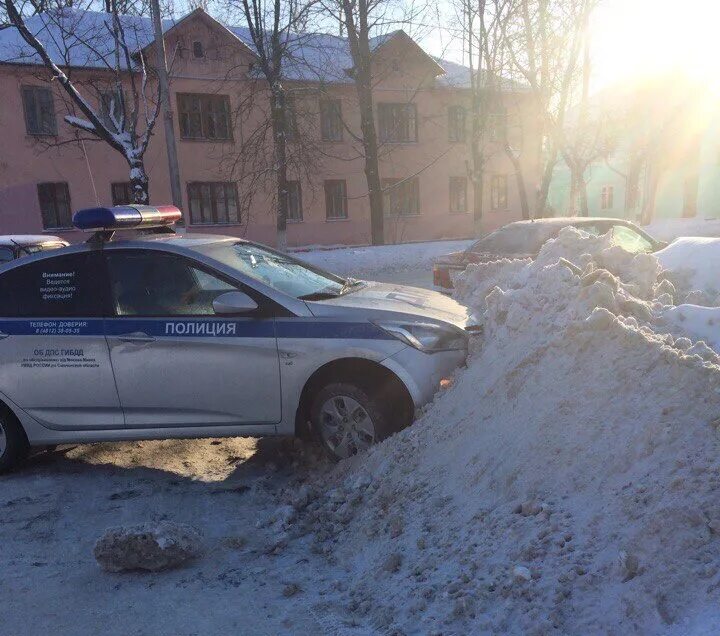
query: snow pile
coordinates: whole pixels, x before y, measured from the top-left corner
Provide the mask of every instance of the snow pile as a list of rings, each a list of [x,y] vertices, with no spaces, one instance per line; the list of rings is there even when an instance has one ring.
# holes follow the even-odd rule
[[[657,257],[663,268],[672,271],[673,279],[677,286],[685,291],[685,302],[707,305],[720,305],[720,278],[718,274],[720,270],[720,239],[714,238],[693,237],[679,239],[664,249],[656,253]],[[692,293],[691,297],[687,298],[688,293]]]
[[[712,351],[652,330],[652,298],[659,285],[651,280],[652,259],[612,251],[603,241],[570,229],[544,248],[538,260],[482,264],[469,271],[461,291],[486,318],[483,346],[413,426],[307,487],[293,505],[298,514],[292,533],[311,544],[300,549],[323,555],[338,581],[322,594],[324,612],[337,613],[340,620],[393,633],[656,633],[688,624],[696,611],[717,622],[720,591],[720,468],[718,438],[720,423],[720,358]],[[560,247],[567,248],[583,273],[556,260]],[[471,280],[490,293],[473,293]],[[490,271],[499,282],[490,288]]]
[[[433,260],[440,256],[466,249],[473,241],[463,240],[461,241],[438,241],[369,247],[352,247],[332,249],[313,249],[306,251],[294,250],[295,257],[339,275],[362,278],[390,270],[398,271],[420,269],[431,269]]]

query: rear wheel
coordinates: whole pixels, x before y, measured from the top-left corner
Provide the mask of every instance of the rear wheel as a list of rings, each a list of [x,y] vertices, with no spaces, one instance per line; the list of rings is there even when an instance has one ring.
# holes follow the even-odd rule
[[[326,386],[317,393],[312,403],[310,414],[313,433],[331,457],[337,460],[349,457],[365,450],[405,426],[407,422],[393,422],[389,412],[372,393],[361,387],[350,383],[333,383]]]
[[[29,445],[23,429],[15,417],[10,413],[3,409],[0,413],[0,474],[13,469],[25,460],[29,451]]]

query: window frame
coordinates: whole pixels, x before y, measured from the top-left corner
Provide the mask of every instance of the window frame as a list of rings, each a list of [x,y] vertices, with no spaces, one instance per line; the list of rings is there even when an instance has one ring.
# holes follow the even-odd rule
[[[234,142],[234,136],[230,98],[229,94],[198,93],[185,92],[176,94],[176,102],[180,135],[180,139],[184,141],[215,142]],[[203,108],[204,100],[208,102],[216,100],[223,105],[223,114],[227,119],[227,137],[207,137],[207,116],[217,117],[217,111],[210,111]],[[199,115],[200,135],[193,136],[189,134],[192,128],[190,121],[191,115]],[[197,99],[199,104],[199,110],[196,112],[186,108],[190,99]],[[188,118],[186,130],[183,124],[184,118]]]
[[[69,186],[69,182],[38,182],[36,186],[41,217],[43,226],[43,230],[49,231],[66,230],[74,229],[72,223],[72,206]],[[63,186],[65,198],[67,205],[68,225],[46,225],[46,216],[43,210],[43,197],[41,193],[41,188],[52,186],[54,199],[53,203],[55,219],[59,222],[60,218],[57,202],[57,186]]]
[[[495,175],[491,175],[490,192],[490,211],[496,212],[508,210],[508,182],[507,175],[501,174],[497,174]],[[498,189],[496,185],[500,183],[503,184],[502,189]],[[495,193],[498,193],[497,197],[494,197]],[[497,198],[497,204],[495,200]],[[500,205],[502,201],[503,205]]]
[[[448,106],[448,141],[451,143],[465,143],[467,140],[467,109],[462,104],[455,104]],[[460,122],[461,126],[457,127]],[[457,114],[461,114],[460,118]],[[459,132],[461,133],[460,135],[456,134]]]
[[[201,40],[193,40],[191,45],[192,57],[195,60],[206,59],[205,49]],[[201,55],[197,55],[197,54],[199,48],[200,54]]]
[[[381,180],[381,185],[383,192],[383,204],[384,216],[387,218],[396,219],[411,218],[421,216],[420,201],[420,194],[419,177],[416,175],[412,177],[398,179],[394,178],[385,178]],[[405,192],[405,187],[409,187],[415,190],[411,194],[415,204],[415,211],[394,211],[392,208],[390,197],[393,196],[405,195],[409,190]]]
[[[237,183],[233,181],[189,181],[186,185],[186,190],[188,205],[188,225],[200,227],[203,226],[233,226],[242,224],[242,218],[237,188]],[[202,198],[202,187],[210,188],[210,213],[212,220],[208,222],[196,222],[193,217],[192,201],[198,197],[193,197],[193,189],[198,187],[200,194],[200,203],[201,205],[200,216],[202,216],[203,203]],[[224,191],[225,211],[228,221],[218,221],[218,212],[217,201],[213,195],[217,186],[222,186]],[[235,202],[237,217],[235,220],[230,220],[229,210],[227,204],[228,198],[227,193],[232,191]]]
[[[129,205],[133,204],[132,197],[132,181],[124,181],[120,182],[111,182],[111,201],[113,206]],[[120,188],[123,188],[129,196],[120,198],[116,197],[116,189]],[[126,197],[128,201],[125,201]]]
[[[57,117],[54,102],[54,97],[52,89],[48,87],[29,84],[23,84],[21,87],[21,96],[26,130],[26,134],[33,137],[52,136],[58,136]],[[52,122],[51,130],[31,130],[28,110],[25,95],[30,91],[33,95],[33,100],[34,114],[38,122],[42,122],[42,111],[37,98],[37,93],[44,92],[49,96],[49,105],[52,112],[51,122]]]
[[[414,102],[381,102],[377,104],[378,122],[378,136],[381,143],[397,144],[414,143],[418,143],[419,139],[419,134],[417,104]],[[397,133],[401,127],[396,125],[392,130],[386,128],[389,124],[388,118],[391,119],[393,124],[398,124],[398,111],[405,111],[401,116],[407,116],[408,112],[411,112],[412,122],[412,130],[409,122],[404,127],[411,133],[409,138],[397,138]],[[391,131],[395,133],[390,135]]]
[[[467,214],[469,210],[468,197],[468,180],[466,176],[449,176],[449,212],[452,214]],[[462,209],[453,209],[453,185],[458,183],[462,183],[463,201],[463,205]]]
[[[328,179],[323,181],[325,200],[325,206],[326,222],[344,221],[349,219],[347,188],[347,181],[344,179]],[[331,194],[328,187],[332,186],[341,185],[342,189],[342,203],[344,216],[329,216],[330,207],[329,204]]]
[[[338,98],[321,98],[319,101],[319,109],[321,140],[324,142],[329,142],[333,143],[342,142],[344,137],[344,129],[342,117],[342,100]],[[331,116],[337,116],[338,122],[338,135],[334,136],[325,133],[332,132],[329,126],[324,125],[328,120],[329,112],[334,114]]]
[[[288,190],[287,210],[288,214],[286,219],[288,223],[302,223],[304,220],[302,201],[302,188],[300,180],[287,180]],[[292,199],[291,192],[291,187],[296,188],[297,194],[297,203],[298,215],[294,217],[290,216],[291,203]]]
[[[601,210],[614,210],[614,186],[610,184],[606,184],[601,187],[600,200]]]

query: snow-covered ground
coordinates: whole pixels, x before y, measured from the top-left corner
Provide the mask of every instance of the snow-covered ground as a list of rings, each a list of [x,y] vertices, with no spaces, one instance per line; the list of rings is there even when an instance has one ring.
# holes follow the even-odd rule
[[[655,221],[643,227],[650,235],[659,240],[670,241],[680,237],[695,237],[697,236],[720,237],[720,219],[707,219],[698,218],[694,219],[668,219]]]
[[[384,282],[392,282],[428,288],[432,288],[432,262],[436,257],[463,250],[472,244],[472,239],[458,241],[439,241],[380,246],[376,247],[356,247],[331,249],[311,248],[296,250],[294,256],[339,275]]]
[[[201,634],[561,634],[711,634],[720,623],[720,436],[720,356],[702,342],[717,310],[682,304],[693,291],[679,273],[665,274],[654,255],[635,256],[571,228],[546,245],[537,261],[502,261],[471,266],[458,282],[456,295],[484,317],[485,333],[454,382],[423,410],[415,424],[361,456],[332,467],[300,442],[272,440],[203,440],[84,445],[36,455],[24,469],[0,479],[0,569],[3,573],[0,633],[15,634]],[[96,565],[92,546],[107,526],[162,520],[189,523],[204,533],[205,554],[182,569],[156,574],[107,574]],[[373,278],[373,272],[405,272],[428,267],[432,256],[458,249],[449,242],[432,248],[413,246],[417,260],[378,248],[309,253],[308,259],[344,275]],[[583,271],[580,276],[558,259],[561,255]]]

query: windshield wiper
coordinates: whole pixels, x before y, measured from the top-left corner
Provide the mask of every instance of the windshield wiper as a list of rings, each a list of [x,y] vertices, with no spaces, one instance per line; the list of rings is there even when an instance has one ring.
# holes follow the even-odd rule
[[[336,298],[341,294],[333,292],[321,292],[315,292],[304,295],[299,296],[298,299],[311,301],[324,300]]]
[[[341,295],[348,293],[352,288],[364,285],[363,281],[351,278],[347,278],[344,282],[342,287],[339,293]]]

